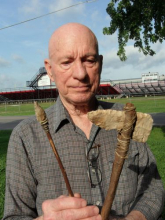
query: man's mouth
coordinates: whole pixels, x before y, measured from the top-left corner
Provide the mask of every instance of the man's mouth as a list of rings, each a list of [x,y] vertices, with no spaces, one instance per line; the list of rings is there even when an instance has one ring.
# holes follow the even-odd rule
[[[75,86],[71,87],[75,90],[80,91],[85,91],[89,89],[90,87],[90,85],[83,85],[81,86]]]

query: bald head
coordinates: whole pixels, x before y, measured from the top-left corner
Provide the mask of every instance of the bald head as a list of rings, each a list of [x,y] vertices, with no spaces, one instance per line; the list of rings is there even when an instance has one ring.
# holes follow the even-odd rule
[[[91,100],[95,100],[95,95],[97,91],[99,85],[101,72],[102,68],[102,62],[103,56],[98,54],[98,43],[96,38],[93,32],[87,27],[81,24],[75,23],[69,23],[62,26],[55,31],[52,35],[49,44],[49,59],[45,59],[45,67],[49,76],[51,80],[55,82],[57,88],[61,99],[66,108],[67,105],[80,106],[91,106]]]
[[[91,46],[93,46],[97,49],[96,50],[98,54],[98,42],[96,37],[92,31],[87,27],[84,25],[77,23],[68,23],[58,28],[52,35],[49,42],[49,58],[52,58],[55,54],[55,53],[59,51],[61,46],[62,46],[65,44],[69,43],[73,40],[76,46],[77,40],[80,44],[80,42],[86,40],[90,42]]]

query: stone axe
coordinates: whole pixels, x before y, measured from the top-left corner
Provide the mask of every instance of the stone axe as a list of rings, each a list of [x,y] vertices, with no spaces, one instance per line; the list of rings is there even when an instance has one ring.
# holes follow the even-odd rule
[[[153,121],[152,117],[148,114],[137,112],[135,110],[135,106],[131,103],[127,103],[124,108],[124,111],[119,111],[110,109],[106,110],[102,110],[92,111],[88,113],[88,117],[91,122],[106,130],[116,129],[118,130],[117,143],[117,147],[115,153],[115,157],[112,170],[109,187],[101,212],[102,220],[108,220],[117,187],[119,179],[125,159],[127,158],[127,153],[129,148],[130,140],[132,139],[138,142],[146,142],[151,131],[152,127]]]

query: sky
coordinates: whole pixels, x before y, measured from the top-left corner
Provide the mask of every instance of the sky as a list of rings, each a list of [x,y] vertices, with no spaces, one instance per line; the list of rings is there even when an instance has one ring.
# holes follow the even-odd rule
[[[103,28],[109,26],[110,22],[110,18],[106,11],[107,6],[110,0],[99,0],[89,3],[86,2],[82,4],[66,9],[65,8],[81,2],[81,0],[49,0],[45,1],[41,0],[6,0],[4,1],[0,1],[0,19],[1,17],[0,29],[4,27],[40,16],[55,11],[59,11],[47,16],[4,29],[0,30],[0,91],[9,88],[26,87],[26,81],[30,81],[39,70],[39,68],[44,66],[44,59],[48,57],[48,45],[49,39],[55,29],[69,22],[77,22],[88,26],[95,34],[98,40],[100,53],[104,56],[101,80],[112,80],[135,78],[140,78],[142,73],[154,72],[158,72],[160,75],[165,74],[165,43],[161,44],[157,43],[151,46],[157,52],[153,57],[149,56],[145,56],[141,53],[133,46],[133,42],[129,41],[126,50],[127,60],[123,63],[117,55],[118,46],[117,33],[110,35],[103,35]]]

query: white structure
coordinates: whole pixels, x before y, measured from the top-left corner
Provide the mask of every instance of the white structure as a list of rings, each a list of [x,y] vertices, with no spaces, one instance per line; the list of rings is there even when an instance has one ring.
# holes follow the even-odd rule
[[[142,83],[143,83],[158,82],[159,78],[159,73],[157,72],[149,73],[151,72],[144,74],[142,74]]]
[[[52,85],[52,83],[48,75],[43,75],[39,78],[38,83],[39,88],[41,86],[48,86]]]

